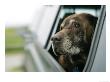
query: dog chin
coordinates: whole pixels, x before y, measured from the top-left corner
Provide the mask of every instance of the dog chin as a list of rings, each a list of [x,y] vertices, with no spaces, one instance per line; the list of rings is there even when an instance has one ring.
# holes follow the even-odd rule
[[[53,44],[52,43],[52,48],[55,55],[57,56],[62,55],[66,55],[66,52],[58,46],[56,46]]]

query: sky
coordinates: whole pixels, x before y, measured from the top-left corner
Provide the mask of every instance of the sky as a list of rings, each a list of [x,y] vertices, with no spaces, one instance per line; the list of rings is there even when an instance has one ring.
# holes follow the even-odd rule
[[[34,15],[37,14],[37,13],[41,7],[41,5],[36,5],[34,2],[30,1],[32,2],[28,1],[24,1],[26,2],[20,1],[12,0],[8,3],[7,1],[5,9],[6,7],[5,11],[6,10],[5,12],[6,14],[5,17],[6,19],[5,22],[6,20],[5,24],[6,26],[19,25],[23,25],[30,24],[33,19]]]

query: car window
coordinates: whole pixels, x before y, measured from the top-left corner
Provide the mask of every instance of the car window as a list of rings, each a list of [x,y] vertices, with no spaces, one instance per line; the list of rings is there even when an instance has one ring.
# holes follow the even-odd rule
[[[50,54],[57,60],[58,60],[58,58],[54,53],[52,47],[51,37],[57,32],[59,31],[60,24],[61,24],[64,19],[68,16],[72,14],[79,13],[88,13],[93,15],[94,16],[99,17],[100,13],[100,10],[101,6],[99,5],[62,5],[60,8],[60,10],[57,15],[54,23],[52,27],[53,28],[55,28],[51,30],[51,34],[49,36],[47,41],[45,45],[45,49],[47,49]],[[80,69],[79,71],[81,71]]]

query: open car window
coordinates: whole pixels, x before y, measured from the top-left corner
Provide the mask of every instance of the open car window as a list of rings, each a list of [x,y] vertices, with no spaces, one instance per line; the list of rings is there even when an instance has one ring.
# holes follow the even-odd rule
[[[56,17],[55,21],[52,27],[53,29],[51,31],[47,41],[45,45],[45,49],[47,49],[50,54],[57,60],[58,60],[58,58],[54,53],[52,48],[52,44],[51,40],[50,40],[53,35],[60,30],[59,27],[60,29],[60,25],[64,19],[68,16],[72,14],[79,13],[86,13],[90,14],[99,18],[100,14],[101,6],[99,5],[84,5],[86,6],[82,5],[74,5],[76,6],[72,5],[67,6],[69,5],[64,6],[66,5],[62,6],[61,6],[57,16]],[[77,70],[80,71],[82,70]]]

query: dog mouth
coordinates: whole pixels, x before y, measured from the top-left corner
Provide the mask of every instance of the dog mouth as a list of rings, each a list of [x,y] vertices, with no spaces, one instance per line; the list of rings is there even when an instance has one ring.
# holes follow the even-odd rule
[[[60,44],[58,47],[56,43],[52,43],[52,47],[53,51],[56,56],[64,54],[62,55],[65,55],[65,53],[61,47],[60,48]]]
[[[71,42],[66,41],[69,43],[62,42],[54,43],[53,41],[52,46],[53,51],[56,56],[61,55],[78,55],[80,52],[80,48],[76,46],[73,46],[71,43]]]

